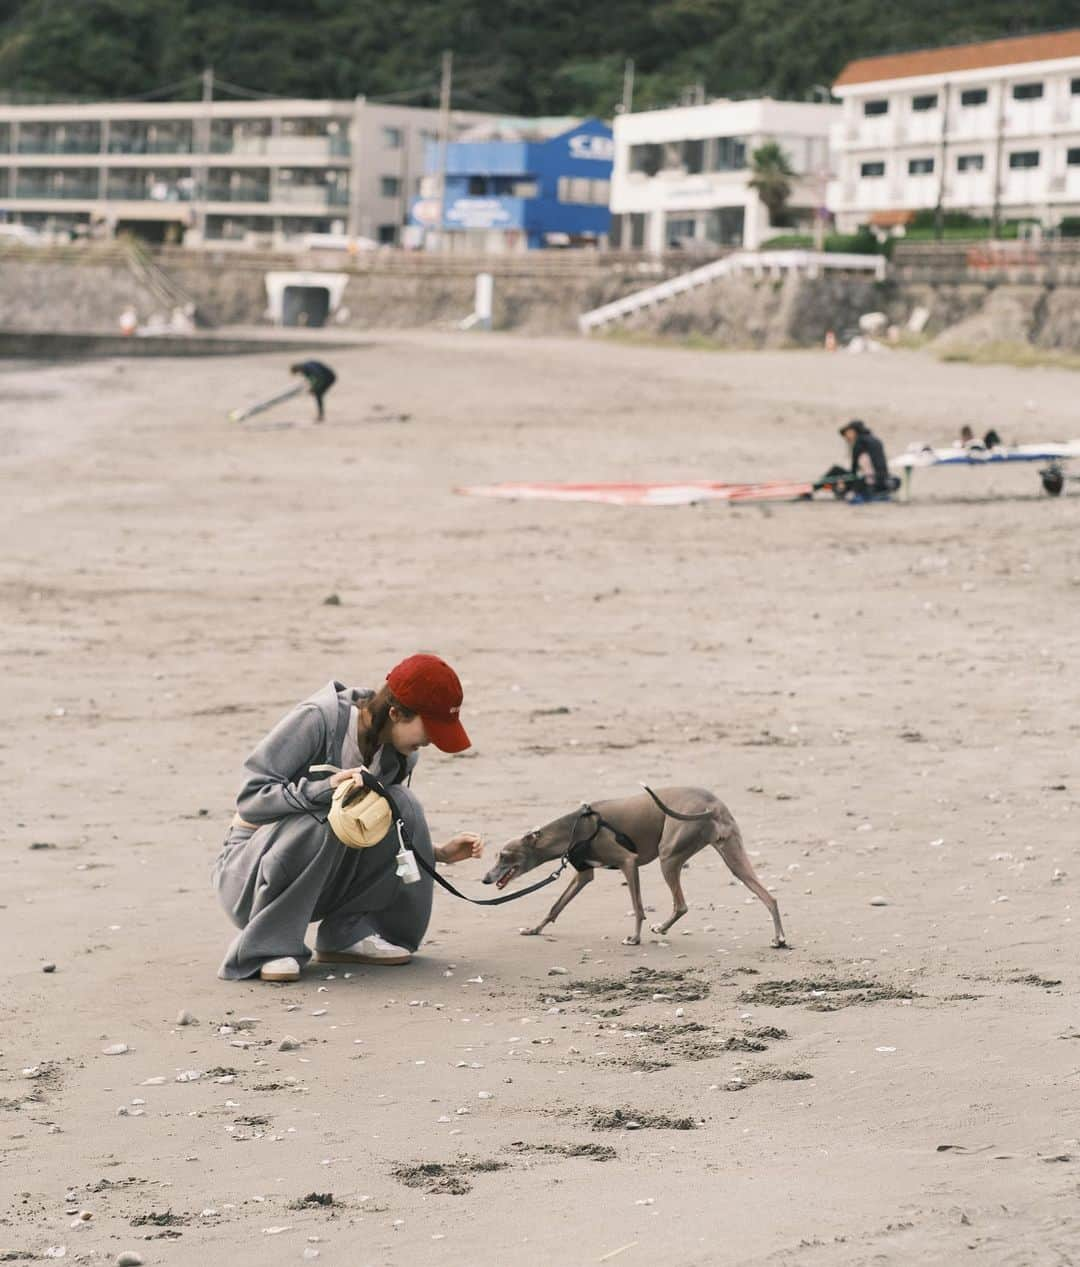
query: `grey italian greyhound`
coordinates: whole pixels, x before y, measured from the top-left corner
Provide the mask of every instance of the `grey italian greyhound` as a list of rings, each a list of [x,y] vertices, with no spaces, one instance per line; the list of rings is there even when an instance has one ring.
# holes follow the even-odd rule
[[[686,861],[711,844],[736,878],[764,903],[773,918],[774,948],[787,947],[777,901],[758,879],[743,844],[740,831],[729,809],[709,790],[691,787],[668,787],[657,793],[644,784],[644,793],[584,806],[506,843],[483,881],[502,889],[513,879],[544,863],[566,858],[578,873],[538,926],[521,930],[524,935],[539,935],[592,880],[595,867],[621,870],[627,883],[634,907],[635,929],[623,944],[638,946],[644,917],[638,870],[659,857],[662,874],[673,896],[673,912],[664,923],[652,925],[652,932],[665,934],[688,910],[679,878]]]

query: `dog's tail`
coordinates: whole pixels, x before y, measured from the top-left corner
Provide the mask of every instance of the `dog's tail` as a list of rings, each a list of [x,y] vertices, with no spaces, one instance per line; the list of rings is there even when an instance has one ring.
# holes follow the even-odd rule
[[[713,810],[708,810],[691,814],[682,813],[674,810],[667,806],[649,786],[643,783],[641,785],[665,816],[681,821],[701,821],[713,817]]]

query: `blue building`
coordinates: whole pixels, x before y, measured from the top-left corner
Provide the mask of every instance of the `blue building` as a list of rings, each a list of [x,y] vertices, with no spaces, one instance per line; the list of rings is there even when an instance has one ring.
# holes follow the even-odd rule
[[[532,120],[509,119],[486,125],[447,146],[445,195],[441,207],[438,192],[438,145],[430,144],[426,150],[423,192],[410,209],[412,223],[429,232],[440,228],[451,237],[451,245],[492,252],[560,246],[596,245],[610,232],[610,183],[614,151],[611,128],[599,120],[548,119]]]

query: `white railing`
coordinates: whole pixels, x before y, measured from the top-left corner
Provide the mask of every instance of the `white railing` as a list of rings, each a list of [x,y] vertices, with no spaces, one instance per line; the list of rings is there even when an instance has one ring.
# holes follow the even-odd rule
[[[790,251],[742,252],[730,255],[582,314],[578,318],[579,331],[584,334],[626,317],[639,310],[659,304],[724,277],[749,272],[758,277],[778,277],[787,272],[803,273],[809,277],[815,277],[825,270],[872,272],[877,280],[884,280],[886,265],[885,256],[789,250]]]

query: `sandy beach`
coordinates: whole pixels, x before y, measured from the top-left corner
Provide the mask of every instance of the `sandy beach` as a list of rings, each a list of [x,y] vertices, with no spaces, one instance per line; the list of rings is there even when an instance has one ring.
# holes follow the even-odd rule
[[[1033,468],[917,472],[911,504],[852,507],[833,502],[661,509],[484,501],[454,495],[454,486],[514,479],[811,479],[843,456],[838,423],[861,416],[893,452],[993,425],[1008,442],[1076,439],[1079,378],[1064,371],[939,364],[922,354],[716,353],[609,342],[394,332],[325,356],[340,374],[321,428],[306,400],[231,427],[225,413],[288,385],[290,355],[0,366],[2,709],[7,806],[0,838],[0,919],[6,979],[0,991],[0,1261],[110,1262],[129,1251],[148,1264],[555,1265],[1066,1264],[1080,1260],[1080,1020],[1075,1011],[1080,619],[1080,485],[1048,499]],[[602,874],[542,939],[517,935],[547,909],[553,890],[487,911],[438,893],[428,943],[407,968],[308,969],[298,985],[221,982],[215,974],[232,932],[208,884],[249,749],[285,711],[331,679],[371,687],[413,650],[437,651],[461,670],[472,750],[456,758],[425,751],[413,784],[438,840],[472,829],[497,844],[576,805],[653,784],[705,785],[731,806],[759,874],[779,899],[792,949],[772,950],[768,914],[711,853],[694,859],[683,880],[691,912],[665,936],[627,947],[629,897],[617,874]],[[670,899],[655,865],[642,872],[645,901],[663,917]],[[448,877],[477,897],[486,862],[455,866]]]

